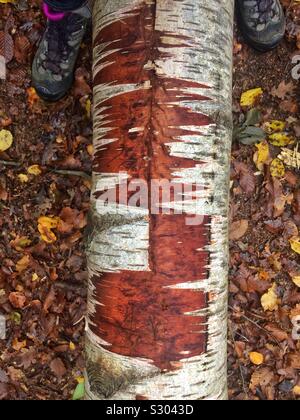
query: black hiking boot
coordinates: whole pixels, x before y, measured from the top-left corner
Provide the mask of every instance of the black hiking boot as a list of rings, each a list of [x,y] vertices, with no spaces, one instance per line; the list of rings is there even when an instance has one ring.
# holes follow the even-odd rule
[[[91,11],[87,5],[76,11],[64,14],[60,20],[47,20],[47,24],[46,29],[34,59],[32,67],[32,82],[37,92],[44,100],[51,101],[56,101],[63,98],[72,85],[74,76],[74,70],[81,43],[91,16]]]
[[[284,37],[285,29],[285,19],[283,10],[279,0],[237,0],[237,7],[239,26],[247,42],[254,48],[260,51],[265,52],[270,50],[276,47]]]

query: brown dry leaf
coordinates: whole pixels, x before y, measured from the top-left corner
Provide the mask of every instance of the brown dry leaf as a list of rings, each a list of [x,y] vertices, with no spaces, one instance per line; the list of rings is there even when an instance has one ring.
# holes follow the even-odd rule
[[[254,393],[256,392],[256,388],[259,387],[263,386],[264,387],[271,383],[274,377],[272,370],[266,367],[264,367],[254,372],[251,378],[250,386],[250,390]]]
[[[24,372],[23,374],[22,370],[14,368],[13,366],[9,366],[7,369],[8,374],[12,382],[17,382],[21,381],[24,377]]]
[[[88,75],[87,71],[83,68],[78,68],[75,73],[75,74],[74,95],[80,97],[89,95],[93,92],[87,82]]]
[[[298,102],[295,100],[290,99],[290,100],[281,101],[279,106],[281,110],[287,112],[295,114],[297,113],[299,109]]]
[[[242,220],[241,220],[233,222],[230,227],[230,231],[229,236],[230,240],[235,241],[241,239],[246,233],[248,229],[249,225],[249,224],[248,220],[244,220],[246,219]]]
[[[43,309],[46,312],[48,312],[54,302],[55,302],[56,296],[55,288],[52,286],[44,302]]]
[[[234,161],[234,163],[233,163],[235,171],[239,177],[239,183],[243,191],[248,195],[249,195],[253,194],[256,188],[256,178],[253,171],[251,167],[243,162]]]
[[[300,304],[298,304],[295,306],[296,307],[292,309],[290,313],[290,318],[292,319],[297,317],[300,316]]]
[[[26,340],[22,341],[18,341],[18,339],[16,338],[13,340],[12,347],[15,351],[19,351],[24,348],[26,348],[27,344],[27,341]]]
[[[18,261],[16,265],[16,269],[19,274],[26,270],[29,266],[30,262],[30,257],[29,255],[25,255]]]
[[[282,329],[275,325],[270,324],[265,327],[265,328],[280,342],[287,340],[289,336],[288,337],[288,333],[282,330]]]
[[[75,229],[83,229],[86,225],[87,223],[86,218],[83,212],[79,212],[78,210],[70,208],[71,207],[65,207],[61,212],[59,216],[59,223],[57,227],[57,228],[60,233],[67,234],[71,233]]]
[[[21,309],[24,308],[26,302],[26,298],[23,293],[19,292],[11,292],[9,296],[9,300],[12,306],[17,309]]]
[[[291,367],[295,369],[300,370],[300,352],[295,353],[291,354],[290,354],[288,358],[289,362]]]
[[[289,82],[287,83],[284,81],[282,81],[278,86],[277,88],[274,87],[271,91],[271,95],[280,99],[283,100],[289,95],[291,95],[294,93],[295,87],[294,83],[293,82]]]
[[[0,200],[5,201],[7,201],[8,197],[8,193],[6,189],[1,183],[0,181]]]
[[[25,35],[17,35],[15,38],[15,45],[14,56],[17,62],[21,64],[25,64],[28,60],[29,54],[31,49],[31,45],[28,39]]]
[[[50,368],[53,374],[56,376],[60,379],[67,373],[67,370],[64,364],[60,358],[57,358],[53,360],[52,361],[50,364]]]

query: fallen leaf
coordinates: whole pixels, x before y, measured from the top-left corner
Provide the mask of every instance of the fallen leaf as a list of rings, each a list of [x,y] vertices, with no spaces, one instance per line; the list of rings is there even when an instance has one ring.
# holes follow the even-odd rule
[[[293,392],[296,396],[300,396],[300,386],[298,385],[297,385],[293,388]]]
[[[281,132],[285,129],[286,125],[285,121],[273,120],[269,122],[265,122],[264,127],[267,133],[271,134],[274,133]]]
[[[16,265],[16,269],[18,273],[21,273],[27,269],[30,263],[30,257],[29,255],[25,255],[18,261]]]
[[[38,273],[34,273],[32,276],[32,282],[35,282],[39,280],[39,276],[36,274]]]
[[[280,159],[276,158],[271,163],[270,168],[270,172],[271,176],[275,177],[280,178],[284,177],[285,173],[285,168],[284,164]]]
[[[300,276],[296,276],[292,278],[292,280],[296,286],[300,288]]]
[[[72,399],[74,401],[82,400],[84,398],[85,394],[85,388],[84,381],[79,383],[75,389],[73,394]]]
[[[50,368],[53,374],[59,378],[60,379],[65,375],[67,371],[65,366],[61,359],[59,358],[57,358],[53,360],[52,361],[50,364]]]
[[[41,175],[42,171],[39,165],[34,165],[30,166],[27,170],[27,172],[31,175],[37,176]]]
[[[255,371],[253,374],[251,378],[250,386],[250,390],[255,393],[257,387],[262,386],[266,386],[271,382],[274,377],[274,375],[272,371],[268,368],[264,367]]]
[[[260,88],[256,88],[247,91],[243,93],[241,97],[240,104],[242,107],[253,106],[262,95],[263,94],[263,90]]]
[[[25,174],[19,174],[18,177],[20,182],[23,183],[27,183],[29,180],[28,176]]]
[[[49,217],[43,216],[38,219],[38,229],[40,233],[42,238],[45,242],[50,244],[56,241],[57,240],[56,236],[52,231],[52,229],[56,229],[58,227],[60,220],[58,217]]]
[[[287,340],[288,338],[288,333],[277,326],[275,325],[270,324],[265,326],[266,330],[270,332],[277,340],[281,342]]]
[[[277,287],[275,283],[274,283],[272,287],[268,290],[268,292],[261,297],[261,303],[264,310],[265,311],[274,311],[278,309],[279,300],[276,291]]]
[[[7,150],[12,146],[13,142],[13,137],[11,132],[7,130],[3,129],[1,130],[0,131],[0,152],[3,152]]]
[[[257,167],[260,171],[263,171],[264,167],[265,164],[269,162],[270,158],[270,154],[268,142],[264,141],[257,144],[256,145],[257,151],[254,156],[253,159],[253,160]]]
[[[26,302],[26,298],[22,293],[18,292],[11,292],[9,296],[9,300],[13,307],[17,309],[21,309],[24,308]]]
[[[240,239],[246,234],[249,225],[248,220],[238,220],[240,221],[233,222],[230,227],[230,231],[229,236],[230,240],[235,241]]]
[[[269,140],[272,145],[279,147],[284,147],[295,143],[295,139],[291,136],[290,136],[285,133],[274,133],[269,136]]]
[[[16,338],[13,340],[12,347],[15,351],[19,351],[24,348],[26,348],[27,344],[27,341],[26,340],[22,341],[18,341],[18,339]]]
[[[36,88],[31,87],[27,89],[27,95],[28,103],[31,108],[38,102],[39,102],[40,99],[35,89]]]
[[[264,361],[264,355],[258,352],[251,352],[249,355],[250,360],[253,364],[258,366],[262,365]]]
[[[298,254],[300,254],[300,237],[294,237],[290,239],[290,242],[289,240],[292,250]]]
[[[282,100],[286,98],[287,96],[293,94],[294,90],[295,90],[295,86],[293,82],[286,83],[285,81],[282,81],[278,86],[277,88],[273,88],[271,91],[271,95],[276,97]]]
[[[60,233],[66,234],[70,233],[75,229],[83,229],[86,225],[87,221],[84,213],[77,210],[69,207],[65,207],[61,212],[59,216],[59,222],[57,228]]]

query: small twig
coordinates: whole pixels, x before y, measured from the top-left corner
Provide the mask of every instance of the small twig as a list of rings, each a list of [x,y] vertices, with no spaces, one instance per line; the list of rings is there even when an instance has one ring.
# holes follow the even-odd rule
[[[237,360],[237,361],[239,368],[241,378],[244,392],[248,399],[249,399],[248,388],[247,388],[245,379],[244,374],[242,368],[241,362],[240,361],[238,357]],[[231,325],[229,325],[229,330],[232,340],[234,344],[234,349],[235,347],[235,343],[236,343]]]
[[[21,166],[21,163],[12,161],[0,160],[0,164],[4,165],[5,166],[10,166],[17,167]]]
[[[265,328],[261,326],[256,322],[250,318],[243,314],[240,314],[241,317],[247,321],[254,325],[259,329],[262,331],[263,331],[273,339],[280,348],[281,346],[280,342],[276,339],[276,337]],[[238,311],[233,308],[234,307],[228,306],[230,307],[228,308],[237,313]]]
[[[52,169],[51,172],[62,175],[73,176],[83,177],[84,178],[90,181],[91,181],[91,176],[87,173],[82,171],[64,170]]]

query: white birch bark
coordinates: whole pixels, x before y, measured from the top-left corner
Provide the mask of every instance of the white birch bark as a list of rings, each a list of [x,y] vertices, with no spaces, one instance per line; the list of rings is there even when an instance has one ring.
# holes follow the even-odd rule
[[[123,171],[122,175],[97,169],[97,161],[93,178],[91,225],[88,248],[89,282],[89,310],[87,332],[87,399],[125,400],[138,399],[162,400],[227,399],[227,356],[226,351],[227,335],[228,207],[228,186],[231,139],[232,47],[233,0],[96,0],[94,12],[94,72],[94,145],[96,153],[95,161],[107,153],[107,148],[120,140],[114,131],[114,117],[107,123],[114,110],[103,103],[109,98],[114,98],[142,90],[155,97],[153,81],[157,78],[191,82],[196,84],[182,89],[187,96],[183,101],[178,98],[178,103],[196,114],[208,116],[210,121],[207,125],[191,125],[189,133],[185,132],[165,142],[169,157],[194,161],[189,167],[171,169],[171,179],[184,184],[199,182],[204,190],[189,205],[189,213],[207,217],[209,234],[206,245],[199,252],[199,259],[206,253],[210,256],[205,278],[199,272],[199,279],[186,275],[184,280],[168,286],[169,290],[201,292],[208,297],[207,305],[183,315],[206,320],[199,334],[205,335],[205,351],[193,356],[184,351],[177,368],[172,370],[162,369],[149,357],[136,357],[115,352],[112,344],[105,339],[96,320],[97,312],[103,303],[99,299],[99,291],[106,281],[105,275],[127,272],[149,273],[153,264],[150,260],[151,234],[151,215],[149,209],[139,209],[125,205],[118,208],[112,205],[106,206],[97,197],[108,185],[117,186],[132,175]],[[146,7],[151,7],[153,15],[146,32],[159,37],[159,42],[148,47],[154,50],[144,67],[152,76],[138,83],[128,83],[120,80],[110,83],[101,80],[101,71],[107,67],[120,65],[113,60],[119,48],[115,39],[99,41],[99,35],[116,22],[125,20],[140,13]],[[141,126],[130,128],[131,132],[144,133],[156,124],[157,114],[150,111],[149,127]],[[181,203],[169,202],[164,206],[174,208]],[[111,300],[112,307],[122,303]],[[122,52],[126,55],[130,53],[128,47]],[[198,95],[202,95],[207,99],[197,100]]]

